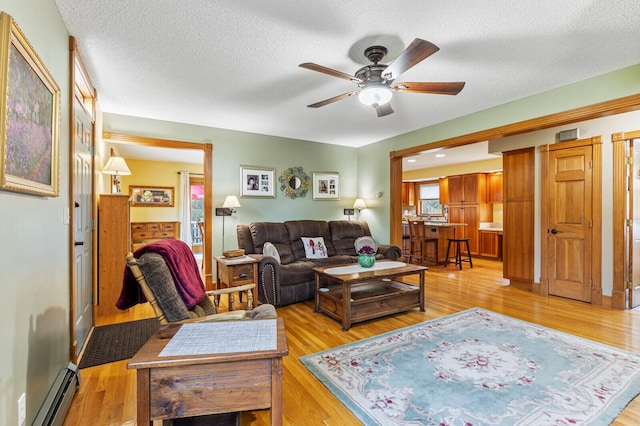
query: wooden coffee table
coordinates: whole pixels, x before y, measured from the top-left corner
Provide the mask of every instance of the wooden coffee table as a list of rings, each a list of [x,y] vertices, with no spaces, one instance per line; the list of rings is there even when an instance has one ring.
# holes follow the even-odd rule
[[[342,322],[342,331],[348,331],[352,324],[409,310],[417,307],[424,312],[425,284],[425,272],[427,267],[399,262],[386,261],[377,261],[373,269],[369,270],[360,267],[356,264],[312,268],[315,272],[315,307],[314,312],[321,312]],[[403,277],[415,274],[419,275],[419,286],[412,285],[402,281]],[[376,269],[388,263],[390,267],[383,269]]]

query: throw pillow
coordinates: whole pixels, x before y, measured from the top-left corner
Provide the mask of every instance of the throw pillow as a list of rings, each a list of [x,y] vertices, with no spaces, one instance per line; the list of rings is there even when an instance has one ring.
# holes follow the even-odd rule
[[[306,258],[328,258],[327,249],[323,237],[301,237],[304,246]]]
[[[279,253],[275,245],[270,242],[265,242],[263,246],[263,254],[266,255],[274,257],[277,261],[279,263],[281,263],[281,261]]]

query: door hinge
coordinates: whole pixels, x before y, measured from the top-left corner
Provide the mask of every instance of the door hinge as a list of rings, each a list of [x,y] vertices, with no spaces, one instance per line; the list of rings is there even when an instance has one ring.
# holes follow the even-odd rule
[[[90,224],[90,229],[91,231],[95,230],[95,220],[93,219],[91,219]]]
[[[632,156],[628,156],[627,158],[626,156],[626,161],[627,165],[632,165],[633,163],[633,158]]]
[[[91,145],[89,148],[90,152],[90,156],[93,157],[95,157],[95,145]]]
[[[632,227],[633,225],[633,219],[626,219],[626,226],[628,227]]]
[[[593,226],[593,222],[591,218],[589,221],[589,228],[592,228]]]
[[[593,286],[592,280],[590,277],[589,281],[589,285],[591,289]]]
[[[633,283],[634,282],[628,281],[626,283],[626,288],[630,290],[632,290],[634,288]]]

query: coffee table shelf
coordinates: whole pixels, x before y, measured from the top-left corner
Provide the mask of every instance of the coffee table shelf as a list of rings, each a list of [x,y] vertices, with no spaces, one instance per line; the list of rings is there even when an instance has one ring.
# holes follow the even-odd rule
[[[313,312],[321,312],[341,322],[343,331],[348,331],[352,324],[417,308],[424,312],[424,274],[426,267],[415,265],[404,266],[372,271],[363,271],[358,273],[342,274],[331,274],[324,271],[332,268],[314,268],[316,275],[316,306]],[[416,274],[420,275],[418,287],[399,280],[402,276]]]

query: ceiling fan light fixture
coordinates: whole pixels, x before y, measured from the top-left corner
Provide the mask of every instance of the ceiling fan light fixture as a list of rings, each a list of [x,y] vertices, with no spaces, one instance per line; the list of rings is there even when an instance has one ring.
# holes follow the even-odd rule
[[[391,100],[392,96],[392,92],[387,86],[375,84],[374,86],[370,84],[363,88],[358,95],[360,102],[366,105],[376,107],[383,105],[387,103]]]

